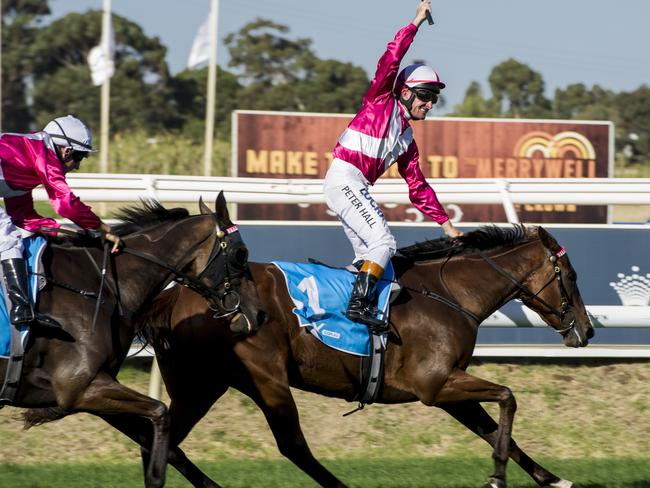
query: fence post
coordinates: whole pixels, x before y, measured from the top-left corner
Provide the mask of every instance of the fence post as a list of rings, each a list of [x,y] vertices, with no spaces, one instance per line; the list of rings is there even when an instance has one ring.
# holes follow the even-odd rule
[[[496,180],[495,183],[502,197],[503,201],[503,205],[506,215],[508,222],[515,224],[520,223],[514,205],[510,196],[509,189],[509,183],[505,180]]]

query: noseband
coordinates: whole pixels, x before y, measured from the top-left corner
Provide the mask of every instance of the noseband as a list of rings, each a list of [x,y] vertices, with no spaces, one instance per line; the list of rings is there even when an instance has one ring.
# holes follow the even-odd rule
[[[551,313],[559,317],[562,324],[570,308],[568,294],[562,278],[560,267],[557,264],[557,259],[567,253],[563,245],[557,252],[553,254],[547,249],[546,250],[549,259],[554,267],[554,274],[549,280],[538,292],[534,293],[526,286],[515,278],[501,267],[491,258],[482,252],[478,252],[478,255],[500,274],[508,279],[519,289],[521,293],[533,300],[538,302],[545,307],[547,312]],[[554,281],[557,281],[561,298],[561,304],[559,309],[550,305],[538,295]],[[575,316],[569,326],[563,329],[552,329],[564,336],[575,328]]]

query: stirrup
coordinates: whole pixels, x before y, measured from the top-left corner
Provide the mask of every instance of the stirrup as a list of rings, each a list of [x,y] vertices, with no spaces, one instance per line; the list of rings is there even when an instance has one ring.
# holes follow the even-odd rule
[[[346,313],[346,317],[351,320],[366,325],[371,332],[379,334],[388,331],[388,325],[387,320],[378,318],[377,315],[385,315],[375,307],[371,305],[368,305],[360,310],[358,309],[348,310]]]

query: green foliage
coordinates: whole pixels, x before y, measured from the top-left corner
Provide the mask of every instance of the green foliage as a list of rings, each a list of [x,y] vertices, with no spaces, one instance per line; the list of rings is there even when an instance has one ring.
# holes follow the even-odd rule
[[[27,99],[27,79],[32,73],[33,64],[31,56],[26,55],[26,47],[31,45],[38,32],[38,24],[41,19],[50,12],[47,0],[4,0],[2,4],[2,115],[2,129],[6,132],[25,132],[31,129],[32,117]]]
[[[150,138],[144,130],[137,130],[132,132],[122,132],[115,136],[110,145],[110,171],[114,173],[124,173],[188,175],[203,175],[203,164],[204,150],[203,141],[198,142],[178,132],[164,131]],[[229,141],[215,140],[213,148],[212,163],[212,176],[230,176],[230,145]],[[94,172],[99,170],[99,158],[95,156],[84,160],[80,169],[84,172]]]
[[[207,68],[182,71],[171,80],[174,92],[173,98],[177,114],[181,119],[184,134],[198,141],[202,141],[204,136],[207,89]],[[231,118],[231,112],[240,107],[237,99],[241,86],[235,75],[218,67],[217,72],[216,102],[215,125],[217,138],[225,140],[230,138]]]
[[[229,65],[242,74],[242,79],[246,81],[238,96],[239,108],[246,109],[336,113],[355,112],[358,108],[369,83],[364,70],[349,63],[344,63],[334,60],[321,60],[310,50],[311,40],[305,39],[291,40],[284,35],[289,31],[288,27],[266,20],[259,19],[242,27],[241,31],[227,35],[224,41],[229,48],[231,59]]]
[[[244,79],[250,82],[259,83],[266,85],[291,83],[300,79],[302,71],[309,66],[314,57],[310,48],[312,40],[308,39],[301,39],[291,40],[282,35],[290,31],[287,26],[275,23],[269,20],[259,18],[247,24],[238,33],[230,33],[223,40],[229,50],[230,58],[229,66],[240,68]]]
[[[463,117],[497,117],[501,115],[498,105],[492,100],[486,100],[483,96],[482,90],[480,84],[474,80],[470,85],[466,92],[462,103],[454,107],[454,111],[449,115]]]
[[[489,81],[494,101],[500,106],[503,114],[514,118],[527,117],[547,117],[550,113],[551,104],[544,96],[544,82],[541,74],[533,70],[529,66],[511,58],[493,68],[489,77]]]
[[[624,92],[617,95],[616,100],[620,118],[617,127],[619,132],[618,143],[619,147],[630,162],[635,163],[645,162],[646,164],[650,164],[650,87],[643,85],[636,90],[628,93]]]
[[[34,116],[37,127],[41,127],[54,117],[67,113],[73,113],[93,127],[99,127],[100,88],[91,84],[87,56],[90,49],[99,43],[101,35],[101,11],[89,11],[83,14],[73,13],[53,22],[38,32],[29,50],[33,63],[34,86],[33,90]],[[180,127],[180,120],[173,106],[172,88],[165,58],[166,48],[160,44],[159,39],[146,37],[138,25],[118,15],[113,15],[113,24],[116,38],[115,73],[111,80],[111,127],[127,130],[138,128],[153,131]]]

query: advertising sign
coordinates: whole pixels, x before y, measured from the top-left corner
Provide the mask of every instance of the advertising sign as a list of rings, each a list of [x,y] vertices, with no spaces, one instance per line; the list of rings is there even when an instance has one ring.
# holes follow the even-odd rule
[[[473,119],[448,117],[429,119],[412,123],[414,136],[419,148],[421,169],[434,188],[436,178],[609,178],[613,159],[613,125],[609,122],[508,119]],[[238,111],[233,114],[233,176],[276,178],[323,178],[332,160],[332,151],[339,137],[353,116],[349,115]],[[522,221],[539,222],[606,223],[607,206],[545,205],[528,204],[516,207]],[[239,205],[237,218],[247,220],[332,220],[324,205]],[[468,222],[507,222],[505,213],[501,205],[448,205],[452,220]],[[412,220],[408,205],[381,205],[388,221]],[[393,165],[381,178],[401,178]]]

